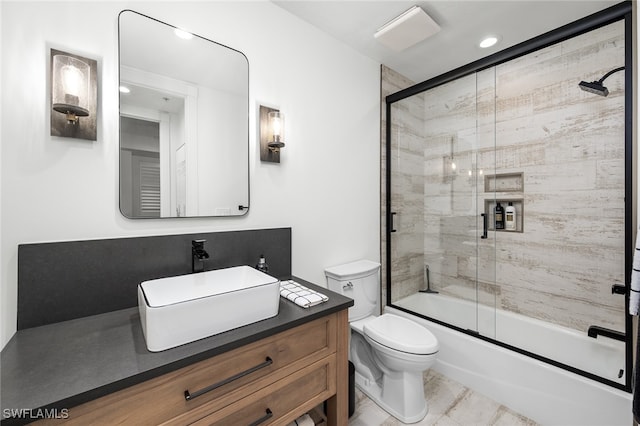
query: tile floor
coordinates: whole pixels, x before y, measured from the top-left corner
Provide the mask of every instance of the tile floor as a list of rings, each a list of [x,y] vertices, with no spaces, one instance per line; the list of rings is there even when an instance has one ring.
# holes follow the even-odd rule
[[[415,425],[465,426],[469,425],[524,426],[535,426],[537,423],[478,393],[430,369],[425,375],[425,395],[429,404],[429,412],[423,420]],[[349,426],[395,426],[404,424],[388,414],[356,388],[356,409],[349,421]]]

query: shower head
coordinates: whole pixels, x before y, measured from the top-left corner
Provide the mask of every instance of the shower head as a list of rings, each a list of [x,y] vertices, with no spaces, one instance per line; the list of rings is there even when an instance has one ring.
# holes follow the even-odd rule
[[[609,93],[608,89],[604,85],[598,81],[591,82],[581,81],[578,86],[584,91],[598,95],[606,97]]]
[[[605,74],[600,80],[591,82],[581,81],[578,86],[583,90],[591,93],[606,97],[609,93],[608,89],[603,85],[604,80],[612,74],[625,69],[625,67],[619,67]]]

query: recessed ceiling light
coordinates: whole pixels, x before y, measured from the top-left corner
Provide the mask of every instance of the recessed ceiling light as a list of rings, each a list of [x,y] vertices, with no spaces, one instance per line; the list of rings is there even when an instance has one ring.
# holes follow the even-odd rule
[[[123,93],[130,93],[130,89],[128,87],[124,86],[120,86],[119,89],[120,92]]]
[[[481,41],[479,45],[482,48],[487,48],[495,45],[499,40],[500,39],[496,36],[488,36]]]
[[[175,28],[174,31],[175,35],[183,39],[188,40],[193,38],[193,34],[190,33],[186,31],[182,30],[178,28]]]

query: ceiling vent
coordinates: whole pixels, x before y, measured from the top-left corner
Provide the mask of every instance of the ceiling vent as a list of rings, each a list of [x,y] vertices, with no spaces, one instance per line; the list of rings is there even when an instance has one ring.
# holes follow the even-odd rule
[[[387,23],[375,32],[374,38],[384,45],[398,52],[402,51],[431,36],[440,31],[439,25],[419,6],[415,6]]]

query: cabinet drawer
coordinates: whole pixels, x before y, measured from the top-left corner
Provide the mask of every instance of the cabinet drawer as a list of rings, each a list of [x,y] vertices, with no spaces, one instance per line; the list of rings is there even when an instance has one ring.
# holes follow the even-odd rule
[[[70,409],[67,423],[83,425],[92,424],[159,424],[182,414],[192,411],[196,413],[205,412],[196,419],[235,402],[249,394],[253,393],[335,352],[336,348],[336,315],[330,315],[192,365]],[[185,399],[187,391],[191,399]]]
[[[240,401],[197,421],[192,424],[200,426],[212,425],[221,426],[287,424],[326,399],[335,393],[335,356],[331,356],[301,370],[289,377],[280,380],[268,388],[262,389]]]

